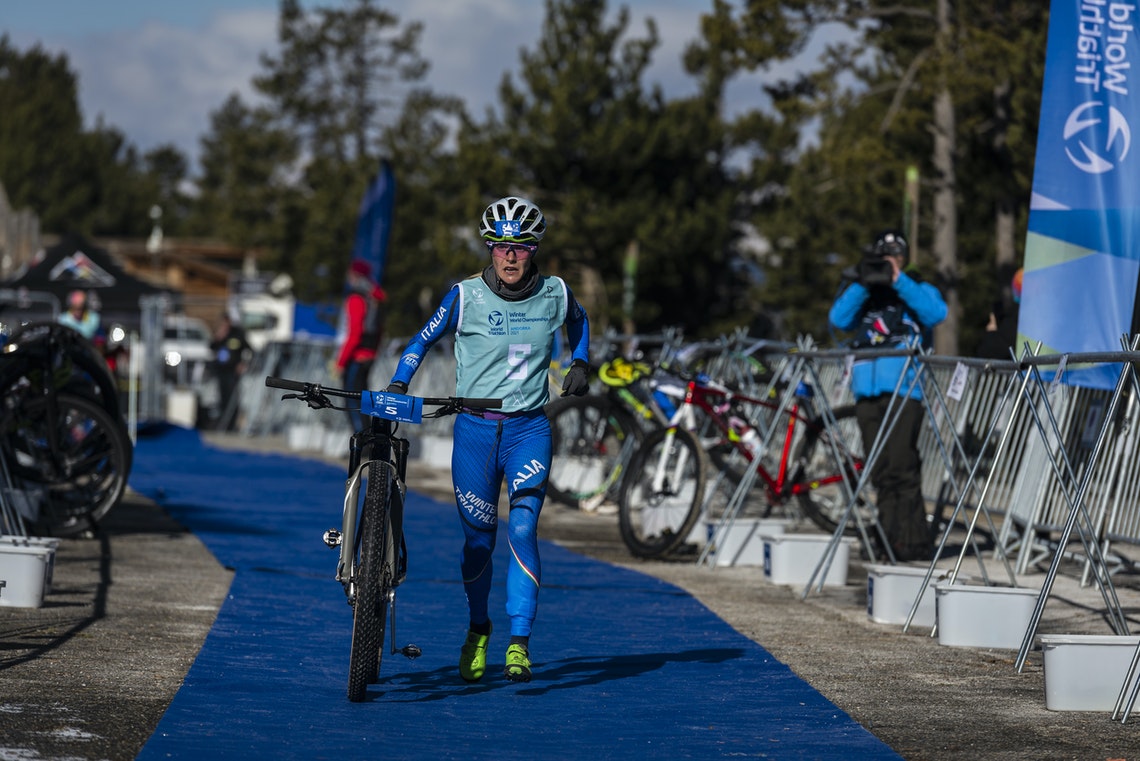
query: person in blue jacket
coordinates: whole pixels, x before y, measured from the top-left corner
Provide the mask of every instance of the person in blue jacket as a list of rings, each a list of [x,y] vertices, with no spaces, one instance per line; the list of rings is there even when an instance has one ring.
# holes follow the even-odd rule
[[[871,447],[884,421],[901,375],[907,370],[898,393],[904,395],[900,414],[872,467],[871,480],[877,492],[878,518],[897,561],[930,560],[933,533],[927,521],[921,485],[921,459],[917,444],[923,420],[922,384],[913,384],[916,368],[905,355],[857,359],[853,364],[851,381],[857,417],[865,451]],[[855,331],[852,349],[900,349],[910,347],[917,336],[924,348],[931,346],[932,328],[943,321],[947,314],[947,305],[938,289],[907,269],[910,249],[904,235],[891,229],[880,234],[867,251],[854,281],[839,294],[828,315],[832,325],[840,330]]]
[[[506,478],[509,507],[507,538],[509,545],[506,611],[511,625],[504,674],[509,681],[526,682],[531,678],[529,639],[535,618],[541,574],[536,529],[545,494],[552,453],[550,425],[542,407],[550,400],[548,374],[557,330],[565,324],[572,361],[563,383],[563,395],[588,392],[588,317],[562,278],[540,274],[537,264],[538,247],[547,227],[540,208],[526,199],[510,196],[495,201],[484,211],[478,228],[492,261],[482,272],[453,285],[421,331],[409,340],[386,391],[403,394],[428,350],[445,335],[454,335],[457,397],[503,399],[500,411],[468,411],[456,417],[453,435],[452,477],[464,539],[460,563],[469,614],[468,632],[460,653],[459,672],[464,681],[477,682],[486,671],[486,653],[492,626],[488,611],[501,484]]]

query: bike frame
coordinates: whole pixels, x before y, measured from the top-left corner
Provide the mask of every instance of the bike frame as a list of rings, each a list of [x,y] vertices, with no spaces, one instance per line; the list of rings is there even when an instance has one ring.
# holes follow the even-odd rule
[[[789,483],[787,476],[791,452],[798,423],[810,424],[811,420],[803,411],[795,397],[786,409],[788,418],[777,471],[773,476],[759,458],[755,458],[739,437],[730,436],[731,427],[725,413],[733,403],[742,403],[778,412],[785,408],[774,402],[735,392],[725,387],[695,379],[688,382],[682,403],[670,421],[666,435],[669,442],[679,426],[698,434],[696,410],[701,410],[716,427],[723,440],[728,441],[749,463],[754,462],[756,474],[762,479],[770,499],[775,503],[780,503],[809,490],[843,481],[842,469],[834,475],[809,483]],[[665,481],[666,457],[670,447],[664,447],[652,485],[659,490]],[[676,472],[680,473],[685,464],[682,456],[675,465]]]
[[[649,392],[647,401],[642,400],[632,389],[632,384],[624,386],[607,388],[607,394],[615,405],[622,407],[633,414],[635,421],[649,428],[659,426],[667,428],[674,423],[654,397],[654,392],[661,388],[667,395],[680,400],[685,396],[672,390],[676,387],[675,383],[667,384],[662,380],[651,376],[636,381],[644,383]],[[625,440],[619,453],[616,466],[612,469],[603,485],[602,495],[620,480],[638,445],[637,441],[632,435]],[[679,464],[683,467],[685,463],[683,459]],[[663,474],[658,477],[657,481],[663,478]],[[663,470],[663,466],[658,468],[659,472]],[[660,487],[659,481],[655,486]]]
[[[657,391],[662,391],[679,403],[684,394],[683,385],[677,379],[665,379],[647,375],[643,377],[631,378],[629,384],[618,386],[606,384],[603,398],[615,409],[626,412],[633,418],[633,422],[645,431],[668,427],[671,419],[654,396]],[[598,489],[588,499],[600,503],[615,485],[619,483],[639,444],[638,438],[629,434],[623,441],[615,462]],[[601,442],[608,424],[614,419],[608,412],[598,419],[596,427],[591,433],[596,442]],[[648,393],[640,394],[633,389],[641,387]]]

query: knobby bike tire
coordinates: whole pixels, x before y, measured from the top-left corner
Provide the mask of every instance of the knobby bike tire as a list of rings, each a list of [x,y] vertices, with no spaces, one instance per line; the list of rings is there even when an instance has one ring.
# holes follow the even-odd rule
[[[123,498],[133,459],[133,449],[124,425],[105,410],[103,405],[86,397],[68,393],[55,394],[55,415],[50,414],[50,401],[45,397],[32,398],[5,412],[0,428],[0,440],[14,487],[38,493],[39,516],[30,522],[33,530],[40,535],[67,537],[92,529]],[[57,442],[55,450],[50,445],[49,428]]]
[[[547,496],[562,504],[577,508],[581,502],[608,493],[615,493],[626,468],[623,458],[623,450],[632,437],[627,453],[637,450],[645,434],[632,416],[606,396],[561,397],[546,406],[546,413],[551,424],[552,440],[552,460],[548,475]]]
[[[387,614],[390,604],[392,576],[386,569],[391,537],[390,504],[393,476],[389,464],[372,461],[367,466],[367,485],[358,528],[358,549],[356,554],[354,611],[347,696],[351,702],[360,702],[366,699],[368,685],[377,682],[382,655]]]
[[[835,421],[847,432],[837,434],[823,425],[821,420],[809,421],[807,430],[792,460],[792,469],[789,481],[800,489],[797,499],[803,514],[822,530],[830,533],[835,531],[849,505],[848,491],[837,477],[843,472],[833,456],[831,444],[833,438],[844,463],[850,485],[854,487],[858,483],[859,471],[852,469],[847,463],[854,461],[861,468],[862,458],[852,448],[851,442],[858,440],[859,434],[855,426],[855,410],[852,405],[834,409]],[[860,496],[856,506],[866,520],[873,518],[874,506]],[[850,515],[844,533],[858,537],[858,522]]]
[[[641,447],[635,455],[620,489],[619,510],[619,525],[622,538],[631,553],[638,558],[661,558],[679,549],[685,544],[700,516],[706,483],[706,456],[696,437],[687,430],[677,428],[657,430],[647,435]],[[659,466],[665,470],[661,488],[653,487]]]

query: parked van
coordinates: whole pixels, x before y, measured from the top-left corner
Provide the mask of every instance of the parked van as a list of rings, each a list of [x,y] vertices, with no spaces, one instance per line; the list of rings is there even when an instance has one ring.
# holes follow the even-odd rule
[[[211,347],[212,333],[205,321],[196,317],[176,313],[165,315],[161,351],[164,367],[163,376],[166,383],[180,389],[191,389],[195,391],[198,407],[206,410],[215,408],[219,404],[220,396],[213,365],[214,357]]]

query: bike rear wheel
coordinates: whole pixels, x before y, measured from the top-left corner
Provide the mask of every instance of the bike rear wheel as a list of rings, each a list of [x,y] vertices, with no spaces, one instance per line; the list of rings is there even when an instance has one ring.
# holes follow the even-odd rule
[[[124,494],[133,458],[131,443],[122,424],[108,413],[102,405],[85,397],[67,393],[60,393],[51,398],[39,396],[21,401],[18,406],[6,411],[0,429],[7,465],[15,487],[35,492],[39,502],[39,517],[31,522],[36,533],[52,536],[71,536],[90,529],[118,503]]]
[[[684,429],[670,428],[650,433],[634,457],[620,490],[619,525],[623,540],[633,555],[642,558],[660,558],[680,548],[689,538],[699,518],[705,493],[706,473],[705,453],[694,435]]]
[[[551,499],[571,507],[579,507],[581,502],[615,492],[630,459],[645,435],[632,416],[604,396],[560,397],[546,406],[546,410],[551,426],[553,455],[548,477],[547,494]]]
[[[358,545],[354,575],[353,624],[347,697],[352,702],[365,701],[368,685],[378,680],[387,618],[393,592],[394,568],[390,560],[395,555],[391,514],[393,474],[389,464],[375,461],[367,464],[367,485],[358,528]]]
[[[838,430],[829,429],[819,420],[810,421],[797,453],[793,457],[793,468],[790,481],[798,491],[797,499],[804,515],[825,532],[834,532],[849,507],[850,495],[841,478],[844,472],[852,489],[857,485],[862,465],[862,458],[854,442],[860,441],[853,405],[834,409]],[[865,524],[876,519],[875,505],[860,497],[855,506]],[[858,537],[858,523],[853,515],[848,517],[844,533]],[[837,451],[839,455],[839,461],[834,457]]]

